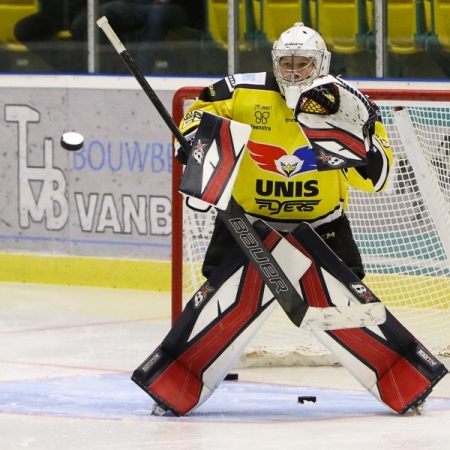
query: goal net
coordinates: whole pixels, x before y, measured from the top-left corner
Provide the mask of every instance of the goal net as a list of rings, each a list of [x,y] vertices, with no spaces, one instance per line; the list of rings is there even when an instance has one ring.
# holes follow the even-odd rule
[[[374,99],[381,109],[395,160],[387,189],[377,195],[354,190],[350,191],[350,204],[347,212],[361,254],[367,275],[364,281],[403,325],[407,328],[434,354],[448,356],[450,352],[450,160],[450,93],[440,91],[384,90],[362,90]],[[183,168],[175,160],[173,170],[172,312],[174,320],[204,280],[201,274],[201,264],[212,232],[215,212],[199,213],[186,208],[177,189]],[[237,367],[272,365],[324,365],[336,363],[335,358],[316,339],[312,333],[298,329],[287,318],[279,306],[245,350]],[[173,102],[173,117],[178,124],[186,109],[201,92],[201,88],[182,88],[175,94]],[[393,111],[402,106],[409,117],[409,123],[413,128],[411,133],[401,127]],[[404,143],[409,136],[414,142]]]

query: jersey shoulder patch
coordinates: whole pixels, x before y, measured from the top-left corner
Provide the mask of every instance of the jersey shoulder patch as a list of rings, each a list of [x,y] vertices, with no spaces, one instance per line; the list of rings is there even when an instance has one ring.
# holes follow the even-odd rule
[[[250,86],[263,86],[266,84],[267,72],[261,72],[259,73],[248,73],[231,75],[225,78],[231,92],[233,90],[237,87],[246,86],[252,85]]]
[[[273,90],[279,92],[279,88],[274,75],[270,72],[262,72],[258,73],[249,73],[230,75],[225,80],[231,93],[234,89],[241,88],[251,89],[266,90]]]
[[[231,75],[205,88],[200,95],[200,99],[207,102],[231,99],[236,89],[270,90],[279,92],[279,87],[273,74],[269,72],[260,72],[258,73],[247,73]]]

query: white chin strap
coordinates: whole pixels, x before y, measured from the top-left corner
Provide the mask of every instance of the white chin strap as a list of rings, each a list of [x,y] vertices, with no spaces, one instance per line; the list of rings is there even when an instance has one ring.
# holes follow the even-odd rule
[[[296,85],[290,85],[286,86],[287,85],[283,86],[285,99],[287,106],[292,109],[295,109],[296,106],[302,90],[300,86]]]

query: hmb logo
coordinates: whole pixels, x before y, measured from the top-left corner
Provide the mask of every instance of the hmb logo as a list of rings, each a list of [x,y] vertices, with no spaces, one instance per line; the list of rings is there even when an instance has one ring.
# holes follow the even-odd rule
[[[6,105],[5,110],[5,121],[10,122],[17,122],[18,128],[19,187],[19,224],[21,228],[30,228],[30,219],[35,222],[42,222],[45,217],[46,230],[59,230],[63,228],[67,221],[69,213],[68,201],[65,195],[66,189],[66,181],[63,173],[60,169],[53,167],[53,140],[48,138],[44,139],[44,163],[42,167],[28,166],[27,158],[28,154],[28,123],[34,123],[39,122],[40,118],[39,112],[26,105]],[[33,194],[32,184],[40,186]]]

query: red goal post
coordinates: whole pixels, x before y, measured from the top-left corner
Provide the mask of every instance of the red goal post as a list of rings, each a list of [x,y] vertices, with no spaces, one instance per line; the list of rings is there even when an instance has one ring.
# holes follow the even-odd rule
[[[387,89],[360,89],[381,107],[384,121],[396,159],[395,167],[390,182],[392,186],[386,195],[369,197],[352,190],[349,210],[349,214],[368,274],[366,281],[382,300],[387,297],[387,306],[406,318],[398,317],[421,340],[428,344],[435,353],[448,354],[450,346],[450,332],[440,328],[449,328],[450,316],[446,316],[447,326],[442,322],[444,314],[450,313],[450,241],[439,233],[422,188],[420,178],[431,178],[439,191],[430,201],[436,202],[434,209],[448,212],[450,208],[450,91],[437,90]],[[182,165],[173,159],[172,205],[172,323],[176,320],[189,296],[184,290],[185,280],[184,267],[187,262],[184,254],[186,230],[183,208],[183,198],[178,192],[178,183],[182,174]],[[418,140],[423,150],[423,164],[428,167],[424,173],[416,175],[405,152],[391,112],[395,106],[402,106],[407,109],[418,136]],[[180,123],[187,105],[199,96],[202,87],[183,87],[175,93],[172,106],[174,122]],[[422,327],[416,324],[417,307],[430,314],[429,323]],[[277,323],[270,328],[276,328],[281,340],[291,340],[291,330],[287,330],[287,339],[283,334],[289,325]],[[302,344],[297,345],[295,352],[303,351],[305,336],[302,336]],[[312,342],[312,354],[321,353]],[[269,344],[257,344],[257,349],[265,348]],[[194,281],[199,288],[201,279]],[[377,253],[381,245],[383,253]],[[397,297],[405,298],[396,302]]]
[[[172,174],[172,279],[171,284],[172,292],[171,296],[172,304],[171,308],[172,316],[172,325],[181,313],[183,306],[183,285],[182,281],[183,275],[183,213],[183,197],[178,191],[178,184],[183,172],[183,166],[173,157]],[[201,87],[185,87],[178,89],[173,98],[172,107],[172,116],[176,124],[180,123],[184,115],[186,101],[195,99],[199,96],[203,88]]]

